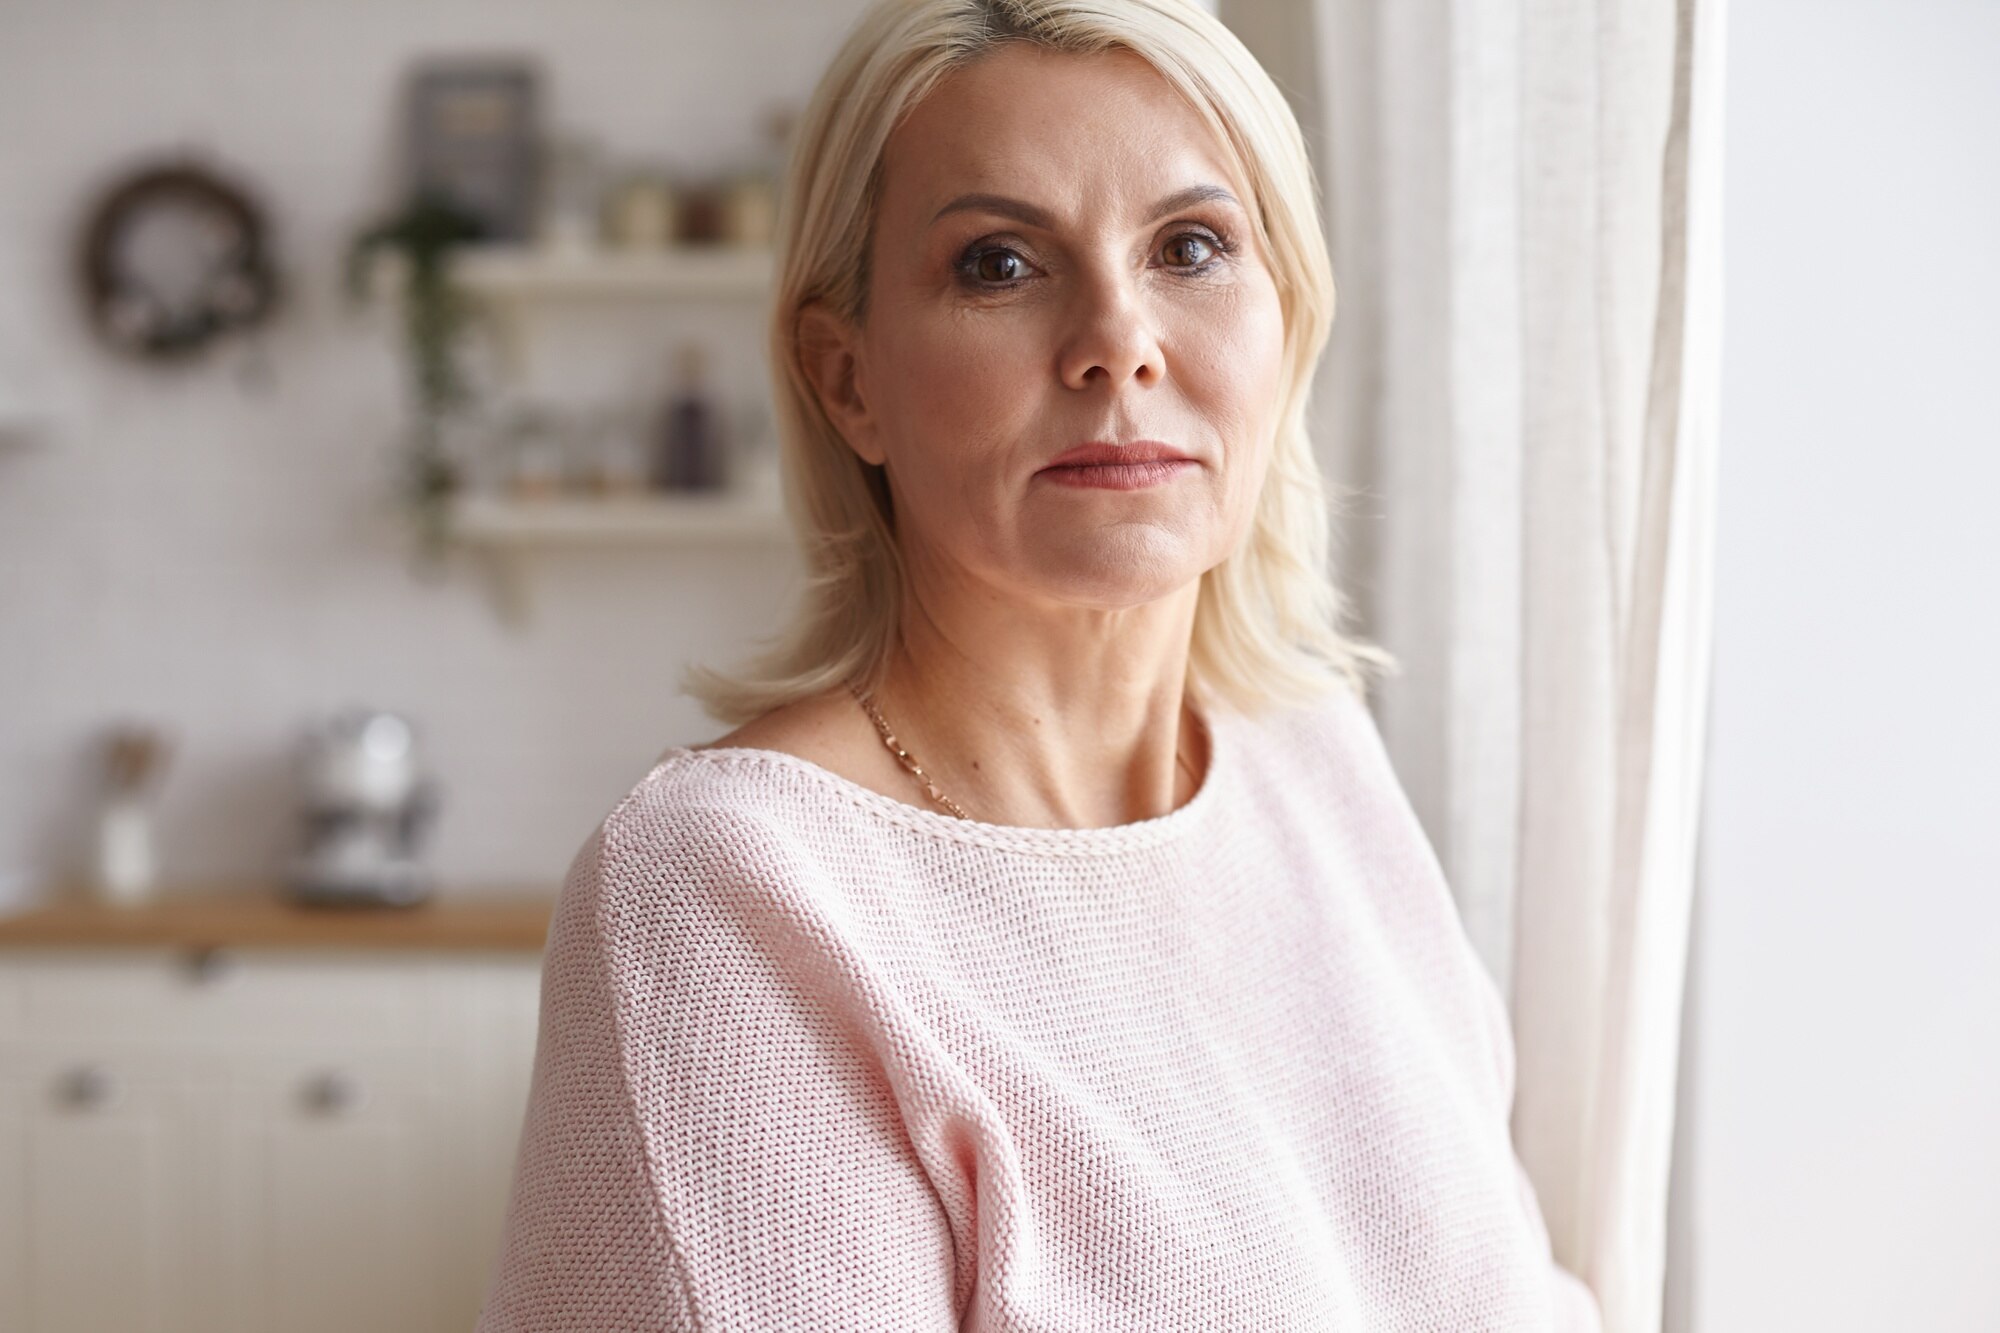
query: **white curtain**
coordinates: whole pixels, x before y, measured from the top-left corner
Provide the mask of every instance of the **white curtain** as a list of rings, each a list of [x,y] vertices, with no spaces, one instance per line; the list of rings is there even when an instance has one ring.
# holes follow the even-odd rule
[[[1545,1210],[1556,1258],[1595,1290],[1607,1333],[1658,1333],[1661,1325],[1676,1076],[1709,686],[1721,274],[1719,212],[1722,0],[1224,0],[1219,11],[1293,96],[1318,156],[1339,288],[1334,339],[1317,397],[1330,474],[1360,492],[1343,524],[1341,574],[1360,602],[1367,630],[1403,659],[1405,673],[1382,687],[1380,722],[1401,774],[1450,874],[1469,932],[1511,1002],[1519,1063],[1513,1136]]]

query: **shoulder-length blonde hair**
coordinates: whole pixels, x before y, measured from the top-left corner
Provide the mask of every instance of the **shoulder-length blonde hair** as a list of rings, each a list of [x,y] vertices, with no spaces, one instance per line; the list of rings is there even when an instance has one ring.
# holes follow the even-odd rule
[[[826,71],[799,124],[779,202],[775,283],[767,330],[786,509],[799,537],[808,575],[801,608],[771,648],[730,675],[692,664],[680,683],[713,717],[735,724],[834,686],[878,685],[903,612],[902,558],[884,469],[859,459],[824,412],[801,364],[797,317],[815,301],[861,325],[867,317],[870,241],[881,186],[882,154],[892,130],[945,76],[1012,41],[1083,55],[1121,48],[1145,59],[1197,109],[1249,185],[1252,221],[1274,274],[1283,312],[1285,371],[1271,463],[1250,531],[1232,554],[1202,575],[1185,684],[1191,701],[1256,713],[1273,704],[1306,703],[1345,686],[1365,695],[1368,671],[1397,669],[1387,651],[1341,633],[1347,605],[1328,570],[1330,523],[1337,499],[1317,466],[1304,422],[1312,375],[1332,325],[1334,288],[1309,159],[1297,121],[1268,74],[1220,21],[1188,0],[882,0],[865,13]]]

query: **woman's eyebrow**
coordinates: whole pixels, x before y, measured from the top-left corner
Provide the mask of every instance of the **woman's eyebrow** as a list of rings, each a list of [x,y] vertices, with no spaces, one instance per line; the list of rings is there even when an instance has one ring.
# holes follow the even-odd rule
[[[1055,219],[1048,211],[1032,203],[993,193],[969,193],[955,198],[938,210],[932,220],[932,226],[949,214],[962,211],[982,211],[1012,218],[1028,225],[1048,230],[1056,229]],[[1232,192],[1218,185],[1204,183],[1180,189],[1158,201],[1146,222],[1154,222],[1170,213],[1204,202],[1218,202],[1241,207]]]

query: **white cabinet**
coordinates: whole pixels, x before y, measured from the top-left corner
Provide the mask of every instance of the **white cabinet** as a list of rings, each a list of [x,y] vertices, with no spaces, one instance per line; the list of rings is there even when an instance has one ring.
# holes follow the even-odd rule
[[[80,1049],[74,1059],[54,1060],[9,1050],[0,1077],[0,1132],[6,1135],[6,1159],[0,1175],[0,1327],[44,1333],[90,1333],[107,1328],[152,1333],[193,1327],[184,1316],[193,1299],[187,1238],[179,1225],[187,1198],[198,1189],[196,1143],[200,1109],[195,1087],[185,1072],[140,1051],[116,1059]]]
[[[229,949],[202,957],[171,949],[0,949],[0,1328],[28,1333],[278,1330],[390,1333],[471,1329],[496,1254],[534,1052],[540,961],[537,953]]]

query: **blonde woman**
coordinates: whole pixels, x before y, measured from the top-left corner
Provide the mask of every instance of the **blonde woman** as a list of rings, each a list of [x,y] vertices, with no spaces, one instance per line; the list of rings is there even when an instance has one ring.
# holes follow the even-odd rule
[[[733,731],[706,745],[674,746],[604,820],[573,862],[548,938],[535,1071],[500,1258],[479,1328],[501,1330],[1596,1330],[1589,1290],[1553,1264],[1541,1212],[1508,1140],[1513,1054],[1503,1003],[1464,936],[1438,863],[1392,771],[1362,694],[1389,656],[1340,632],[1344,604],[1326,574],[1331,506],[1304,427],[1307,389],[1332,321],[1333,286],[1301,133],[1272,81],[1219,21],[1182,0],[884,0],[863,17],[807,108],[784,195],[771,338],[790,504],[814,578],[801,614],[765,656],[733,675],[697,670],[689,686]]]

